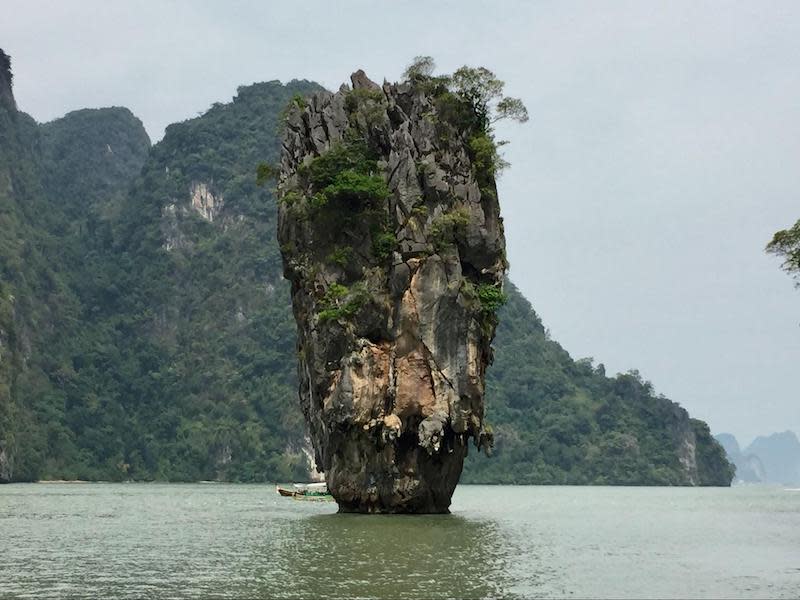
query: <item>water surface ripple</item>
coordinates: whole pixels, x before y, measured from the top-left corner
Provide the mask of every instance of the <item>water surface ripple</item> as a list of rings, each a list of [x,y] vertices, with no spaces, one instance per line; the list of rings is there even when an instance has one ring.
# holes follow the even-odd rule
[[[53,596],[99,598],[298,598],[321,597],[362,598],[473,598],[595,597],[676,598],[689,597],[800,598],[800,493],[776,488],[691,489],[656,488],[459,486],[449,516],[372,516],[335,514],[335,504],[305,503],[279,497],[272,486],[212,484],[21,484],[0,486],[0,598],[34,598]]]

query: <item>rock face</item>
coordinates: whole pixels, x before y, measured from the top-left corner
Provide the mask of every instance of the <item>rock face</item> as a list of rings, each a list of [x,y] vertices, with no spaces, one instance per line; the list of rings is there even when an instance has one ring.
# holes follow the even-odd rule
[[[0,48],[0,105],[12,111],[16,110],[16,106],[12,90],[12,82],[11,61],[9,56],[4,53]]]
[[[422,84],[374,84],[359,70],[337,94],[322,92],[296,104],[287,116],[280,170],[280,206],[278,232],[286,277],[291,281],[293,308],[298,327],[300,398],[319,467],[342,511],[367,512],[447,512],[471,440],[485,450],[491,447],[491,433],[484,428],[484,375],[492,357],[490,345],[496,326],[495,310],[502,302],[501,286],[506,267],[504,234],[493,177],[478,171],[466,137],[443,112],[440,99]]]
[[[13,470],[13,463],[10,454],[3,446],[3,441],[0,441],[0,483],[7,483],[12,480]]]

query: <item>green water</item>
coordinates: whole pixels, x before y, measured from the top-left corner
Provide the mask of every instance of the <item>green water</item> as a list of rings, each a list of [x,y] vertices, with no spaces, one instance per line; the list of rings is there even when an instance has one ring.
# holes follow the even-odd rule
[[[768,597],[795,598],[800,596],[800,493],[774,488],[719,489],[459,486],[449,516],[372,516],[335,514],[336,504],[300,502],[279,497],[271,485],[32,484],[0,486],[0,598],[55,596],[243,598],[264,597],[306,598],[323,596],[408,598],[453,597]]]

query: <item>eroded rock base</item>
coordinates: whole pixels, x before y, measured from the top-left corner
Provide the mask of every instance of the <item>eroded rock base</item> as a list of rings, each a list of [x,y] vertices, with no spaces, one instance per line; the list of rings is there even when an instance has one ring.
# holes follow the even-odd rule
[[[401,438],[396,448],[389,448],[364,456],[365,461],[343,465],[345,469],[337,468],[336,459],[328,475],[328,484],[339,506],[339,512],[349,512],[383,514],[409,513],[414,514],[448,514],[451,498],[459,479],[467,449],[464,443],[448,452],[430,455],[418,446],[415,439],[405,440]],[[349,442],[346,449],[354,450]],[[356,473],[353,467],[361,467]]]

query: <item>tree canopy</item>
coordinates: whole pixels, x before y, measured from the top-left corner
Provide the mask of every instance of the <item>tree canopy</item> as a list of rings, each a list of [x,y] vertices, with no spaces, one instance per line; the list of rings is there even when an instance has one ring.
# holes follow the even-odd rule
[[[475,67],[463,66],[450,75],[445,75],[434,78],[436,82],[445,86],[453,93],[469,103],[474,109],[485,130],[489,130],[492,124],[503,119],[508,119],[523,123],[529,120],[527,109],[521,99],[502,95],[506,83],[501,80],[490,70],[484,67]],[[429,56],[417,56],[402,74],[406,80],[418,82],[432,79],[436,67],[434,59]]]
[[[800,286],[800,219],[790,228],[782,230],[775,233],[772,239],[766,247],[766,251],[783,259],[782,268],[793,277],[797,280],[796,285]]]

